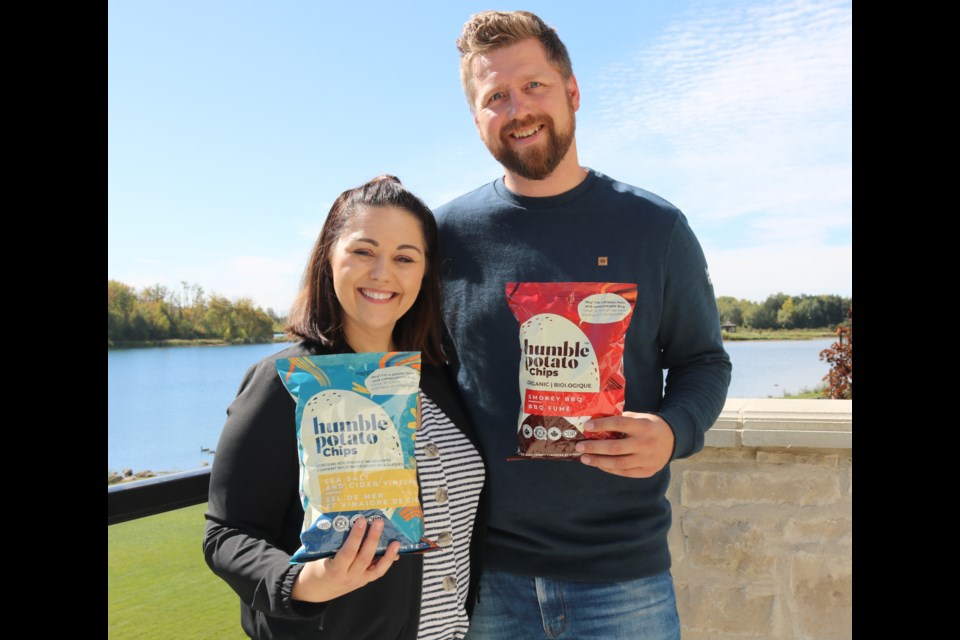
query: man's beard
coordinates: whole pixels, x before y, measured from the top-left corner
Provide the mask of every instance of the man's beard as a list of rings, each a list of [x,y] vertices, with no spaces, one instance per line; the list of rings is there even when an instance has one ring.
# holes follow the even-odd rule
[[[570,104],[570,125],[566,131],[557,132],[553,119],[547,115],[529,118],[523,121],[514,121],[506,125],[500,133],[499,145],[495,147],[485,140],[487,147],[496,160],[507,170],[528,180],[543,180],[553,172],[567,154],[574,138],[575,128],[575,114]],[[542,132],[546,134],[546,144],[518,151],[511,147],[509,133],[529,128],[539,121],[543,124]]]

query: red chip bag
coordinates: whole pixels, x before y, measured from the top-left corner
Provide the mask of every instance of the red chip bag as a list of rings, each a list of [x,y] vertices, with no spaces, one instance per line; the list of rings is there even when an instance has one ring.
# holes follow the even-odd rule
[[[520,360],[519,381],[522,403],[518,420],[518,451],[512,460],[536,458],[575,459],[581,455],[575,451],[575,443],[588,438],[615,438],[621,436],[611,432],[583,433],[583,425],[592,418],[622,414],[625,396],[623,366],[625,335],[636,303],[637,285],[627,283],[602,283],[556,282],[552,283],[506,283],[506,294],[509,307],[519,323]]]

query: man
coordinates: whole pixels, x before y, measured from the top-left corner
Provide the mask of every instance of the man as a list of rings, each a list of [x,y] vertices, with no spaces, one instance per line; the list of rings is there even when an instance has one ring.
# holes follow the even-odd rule
[[[491,504],[488,535],[479,600],[471,624],[470,639],[588,638],[678,639],[680,635],[667,538],[672,513],[665,495],[669,482],[669,461],[696,453],[723,406],[732,369],[723,347],[715,298],[703,253],[682,212],[657,196],[579,165],[575,135],[575,117],[581,98],[567,51],[554,30],[532,13],[487,11],[471,17],[456,44],[461,53],[461,79],[480,137],[504,170],[503,177],[438,208],[448,325],[457,356],[457,376],[487,462]],[[517,452],[519,327],[507,304],[504,285],[509,282],[609,282],[637,284],[637,300],[624,343],[625,406],[623,416],[592,419],[584,430],[620,432],[621,439],[596,439],[578,443],[579,461],[535,460],[506,461]]]

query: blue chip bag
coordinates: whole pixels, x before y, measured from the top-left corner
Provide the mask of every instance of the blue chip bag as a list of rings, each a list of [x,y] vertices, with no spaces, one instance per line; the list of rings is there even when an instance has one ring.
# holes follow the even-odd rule
[[[300,494],[305,514],[301,534],[301,548],[291,557],[291,563],[301,563],[332,556],[340,549],[357,518],[386,520],[377,554],[383,553],[392,539],[401,542],[400,553],[420,552],[438,546],[425,538],[415,458],[415,433],[418,427],[418,399],[421,360],[419,352],[382,352],[302,356],[275,360],[280,378],[296,402],[296,422],[300,467]]]

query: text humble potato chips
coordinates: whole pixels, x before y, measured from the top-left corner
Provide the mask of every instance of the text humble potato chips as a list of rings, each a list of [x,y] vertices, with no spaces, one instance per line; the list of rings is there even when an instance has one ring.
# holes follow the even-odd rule
[[[625,283],[551,282],[547,283],[506,283],[506,296],[509,307],[519,323],[520,360],[519,381],[521,404],[518,421],[518,451],[511,459],[540,458],[570,459],[581,456],[575,450],[576,443],[587,438],[614,438],[622,435],[611,432],[583,433],[583,425],[592,418],[622,414],[625,398],[623,364],[625,336],[637,298],[637,285]]]
[[[400,553],[418,552],[436,546],[425,538],[416,469],[414,436],[418,426],[418,397],[420,377],[420,352],[338,354],[284,358],[275,361],[279,376],[296,402],[296,427],[300,465],[300,493],[305,514],[301,533],[301,547],[292,557],[291,562],[307,562],[336,554],[358,518],[385,520],[385,527],[377,553],[383,553],[391,540],[401,541]]]

